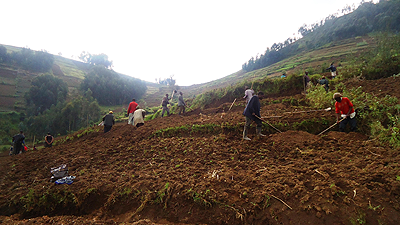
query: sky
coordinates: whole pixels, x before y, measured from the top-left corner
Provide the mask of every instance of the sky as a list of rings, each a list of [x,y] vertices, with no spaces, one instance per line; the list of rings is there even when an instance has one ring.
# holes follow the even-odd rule
[[[311,24],[319,21],[349,5],[358,5],[361,0],[240,0],[124,0],[113,1],[93,0],[34,0],[0,0],[0,17],[2,24],[0,34],[0,44],[29,48],[33,50],[45,50],[54,55],[61,53],[63,57],[76,59],[84,51],[94,54],[106,54],[113,63],[113,69],[117,72],[151,82],[171,77],[176,80],[177,85],[186,86],[208,82],[227,76],[240,70],[243,64],[258,54],[262,54],[275,43],[283,42],[290,37],[298,36],[297,31],[304,24]]]

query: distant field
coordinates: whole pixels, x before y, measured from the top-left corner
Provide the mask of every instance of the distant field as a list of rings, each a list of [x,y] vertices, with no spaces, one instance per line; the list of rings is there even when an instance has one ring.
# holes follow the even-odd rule
[[[5,112],[12,111],[14,109],[14,105],[16,101],[16,98],[14,97],[10,97],[0,96],[0,103],[1,101],[0,108],[0,112]]]

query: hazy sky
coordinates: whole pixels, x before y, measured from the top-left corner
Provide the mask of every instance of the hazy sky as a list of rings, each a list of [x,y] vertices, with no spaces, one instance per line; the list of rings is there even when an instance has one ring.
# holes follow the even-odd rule
[[[123,0],[113,1],[91,0],[48,0],[0,0],[0,17],[2,24],[0,34],[0,44],[22,47],[28,47],[33,50],[45,50],[56,55],[61,52],[64,57],[78,56],[83,50],[94,54],[106,53],[113,62],[115,71],[144,80],[155,82],[155,78],[167,78],[173,75],[179,85],[183,86],[207,82],[229,75],[241,69],[242,64],[259,53],[261,54],[274,43],[282,42],[295,34],[300,26],[317,22],[347,5],[357,4],[362,0],[242,0]]]

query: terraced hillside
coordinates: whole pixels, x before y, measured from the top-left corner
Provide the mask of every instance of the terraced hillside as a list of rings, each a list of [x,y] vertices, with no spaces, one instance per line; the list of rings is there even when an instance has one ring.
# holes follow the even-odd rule
[[[182,116],[174,115],[149,121],[142,127],[138,128],[123,123],[115,125],[109,133],[103,133],[101,127],[96,126],[57,140],[57,144],[53,148],[42,149],[11,157],[4,153],[0,158],[0,221],[6,224],[221,224],[398,224],[400,213],[400,183],[399,152],[381,144],[360,133],[341,133],[332,129],[321,135],[317,135],[335,122],[334,111],[315,111],[303,113],[285,113],[298,111],[296,106],[288,104],[287,98],[295,99],[299,102],[304,101],[304,95],[299,94],[287,97],[278,96],[262,100],[262,116],[281,132],[264,123],[263,132],[268,136],[256,139],[254,125],[250,134],[251,141],[243,141],[242,136],[244,102],[238,101],[228,112],[231,102],[225,102],[216,107],[208,108],[201,111],[189,112]],[[362,86],[365,92],[400,97],[398,80],[392,77],[375,81],[352,80],[347,86]],[[60,185],[50,182],[50,168],[67,163],[70,175],[76,176],[73,183]]]

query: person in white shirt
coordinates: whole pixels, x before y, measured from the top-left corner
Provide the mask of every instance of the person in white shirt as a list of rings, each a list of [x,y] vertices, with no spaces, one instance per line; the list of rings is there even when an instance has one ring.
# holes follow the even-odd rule
[[[147,112],[143,109],[141,109],[138,107],[135,111],[133,115],[133,123],[134,121],[133,125],[135,125],[137,127],[143,126],[144,124],[144,120],[146,113]]]

